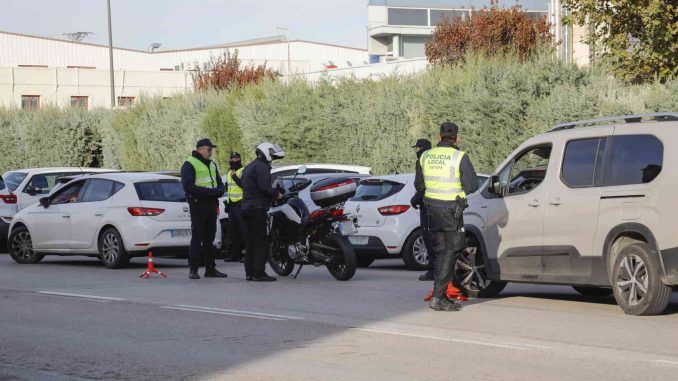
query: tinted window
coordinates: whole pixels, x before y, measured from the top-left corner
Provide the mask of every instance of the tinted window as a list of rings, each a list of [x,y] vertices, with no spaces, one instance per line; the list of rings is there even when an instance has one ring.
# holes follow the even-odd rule
[[[83,187],[85,183],[84,181],[79,181],[79,182],[71,184],[63,188],[51,197],[51,204],[60,204],[73,203],[78,202],[78,198]]]
[[[122,184],[110,180],[100,179],[93,179],[89,181],[82,198],[82,202],[91,202],[102,201],[108,199],[120,189],[122,188]],[[116,184],[120,185],[120,187],[116,187]]]
[[[6,188],[4,181],[0,175],[0,190],[2,190]]]
[[[154,182],[136,183],[135,186],[139,199],[143,201],[153,201],[176,202],[185,202],[186,200],[185,193],[181,183],[177,181],[163,181],[161,182]]]
[[[400,191],[404,186],[404,184],[390,181],[374,180],[368,180],[361,182],[356,191],[356,195],[350,200],[355,201],[376,201],[384,199],[393,195]]]
[[[27,177],[27,173],[21,172],[8,172],[3,175],[3,179],[5,184],[10,191],[15,191],[23,180]]]
[[[428,25],[428,11],[425,9],[408,9],[388,8],[388,25],[403,25],[426,26]]]
[[[461,10],[430,10],[430,22],[431,26],[435,26],[441,22],[446,19],[452,21],[458,19],[463,19],[467,18],[468,12]]]
[[[656,137],[649,135],[625,135],[610,137],[608,161],[606,173],[606,185],[610,186],[649,183],[657,177],[661,171],[663,163],[663,145]]]
[[[572,141],[567,144],[565,151],[562,168],[562,179],[567,186],[578,187],[594,186],[595,170],[597,161],[599,145],[601,139],[596,138],[594,139],[588,139]]]
[[[28,193],[31,188],[36,194],[48,194],[55,186],[58,182],[58,178],[59,178],[65,175],[64,173],[51,173],[47,174],[36,174],[32,176],[29,182],[22,192]]]

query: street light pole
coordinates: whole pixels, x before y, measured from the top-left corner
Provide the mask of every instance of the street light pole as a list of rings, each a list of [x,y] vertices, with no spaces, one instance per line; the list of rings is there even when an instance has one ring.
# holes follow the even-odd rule
[[[109,49],[110,77],[111,99],[111,108],[116,108],[115,89],[114,71],[113,58],[112,33],[111,10],[111,4],[110,0],[107,0],[108,22]]]

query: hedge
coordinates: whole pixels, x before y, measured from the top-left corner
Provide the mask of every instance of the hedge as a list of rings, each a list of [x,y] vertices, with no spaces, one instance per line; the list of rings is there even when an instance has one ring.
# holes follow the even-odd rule
[[[0,170],[52,165],[88,165],[95,157],[106,167],[130,170],[177,170],[199,137],[211,137],[218,146],[217,161],[225,166],[230,150],[240,151],[246,161],[253,158],[255,145],[266,140],[280,144],[288,152],[287,163],[322,162],[370,165],[376,173],[413,171],[414,153],[410,146],[419,137],[434,139],[440,122],[450,119],[461,126],[461,148],[468,152],[479,172],[491,173],[497,164],[522,141],[558,122],[608,115],[676,110],[678,105],[678,80],[644,85],[629,85],[601,72],[564,64],[546,54],[522,62],[509,57],[487,59],[470,57],[462,64],[450,67],[435,67],[425,72],[408,76],[390,76],[375,80],[342,79],[310,84],[300,79],[285,83],[272,81],[223,92],[203,92],[186,94],[168,99],[142,97],[135,107],[119,111],[97,110],[86,112],[48,107],[34,112],[0,108]]]

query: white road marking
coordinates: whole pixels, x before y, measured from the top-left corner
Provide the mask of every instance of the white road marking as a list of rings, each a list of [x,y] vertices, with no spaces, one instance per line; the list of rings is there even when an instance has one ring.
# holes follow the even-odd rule
[[[250,318],[259,319],[278,321],[283,321],[287,319],[271,317],[246,314],[229,312],[210,310],[209,309],[191,308],[176,306],[160,306],[160,308],[167,309],[186,311],[206,313],[221,315]]]
[[[664,360],[653,360],[653,362],[658,363],[663,365],[678,366],[678,362],[674,361]]]
[[[187,305],[175,305],[178,307],[206,310],[222,312],[242,314],[278,318],[288,320],[305,320],[304,317],[265,313],[249,311],[240,310],[226,309],[210,307],[199,306]]]
[[[520,344],[502,343],[483,341],[435,336],[416,334],[388,330],[364,328],[351,328],[354,330],[375,333],[395,335],[423,339],[434,340],[458,343],[495,347],[509,349],[525,350],[536,349],[549,349],[549,347],[543,347],[525,344]]]
[[[68,293],[57,292],[47,291],[37,291],[38,294],[47,295],[78,298],[92,300],[109,302],[112,301],[125,301],[125,299],[113,297],[109,297],[93,295],[80,294]]]

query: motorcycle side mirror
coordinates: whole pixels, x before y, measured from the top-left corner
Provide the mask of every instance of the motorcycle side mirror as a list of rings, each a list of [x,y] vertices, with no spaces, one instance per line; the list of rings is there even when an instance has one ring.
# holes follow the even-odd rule
[[[48,208],[48,207],[50,203],[50,198],[48,197],[42,197],[44,198],[40,198],[39,201],[40,205],[44,207],[44,208]]]
[[[307,171],[307,167],[304,165],[303,165],[298,168],[297,173],[298,175],[302,175],[306,173]]]

